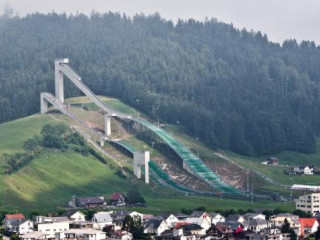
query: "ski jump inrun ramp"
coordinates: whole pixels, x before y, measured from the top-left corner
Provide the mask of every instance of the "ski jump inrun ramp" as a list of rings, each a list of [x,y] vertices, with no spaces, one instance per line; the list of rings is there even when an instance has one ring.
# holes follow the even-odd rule
[[[91,100],[105,113],[105,124],[109,124],[109,126],[105,126],[106,136],[104,136],[106,140],[112,140],[108,138],[110,131],[110,117],[117,117],[121,119],[133,121],[145,127],[151,131],[164,141],[183,161],[183,168],[188,172],[209,185],[216,191],[228,194],[237,195],[243,195],[244,193],[234,187],[229,185],[222,181],[220,177],[216,174],[196,155],[189,149],[161,128],[154,125],[146,120],[134,118],[131,116],[114,109],[103,102],[82,82],[80,76],[75,71],[70,68],[68,59],[60,59],[55,61],[55,98],[52,94],[46,93],[41,93],[41,113],[46,113],[48,108],[47,104],[50,103],[58,110],[70,117],[70,112],[66,110],[64,103],[63,75],[69,79]],[[83,123],[78,121],[81,125],[85,125]]]

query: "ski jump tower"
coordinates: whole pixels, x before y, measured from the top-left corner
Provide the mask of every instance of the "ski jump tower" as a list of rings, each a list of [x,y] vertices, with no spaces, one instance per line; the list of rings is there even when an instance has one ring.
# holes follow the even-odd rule
[[[117,117],[123,119],[131,119],[131,116],[120,112],[107,106],[102,102],[97,97],[81,80],[81,78],[74,70],[69,67],[68,62],[69,64],[69,59],[65,58],[66,59],[61,59],[55,60],[55,96],[58,101],[63,105],[64,101],[64,76],[66,76],[70,81],[96,104],[104,113],[104,128],[106,137],[109,137],[111,134],[111,117]],[[48,102],[53,103],[46,98],[44,94],[41,94],[41,113],[46,113],[48,109]]]
[[[44,92],[40,94],[41,114],[47,113],[48,109],[48,103],[52,104],[55,108],[59,110],[63,113],[71,117],[77,121],[83,124],[74,114],[72,114],[64,104],[64,75],[79,89],[103,111],[104,117],[104,124],[105,136],[101,137],[100,135],[101,146],[105,140],[110,140],[111,130],[111,117],[117,117],[124,120],[132,119],[131,116],[118,111],[110,107],[105,104],[81,81],[81,77],[72,69],[68,65],[70,59],[64,58],[66,59],[61,59],[55,60],[55,96],[49,93]],[[148,151],[141,152],[137,150],[134,154],[134,174],[139,178],[141,178],[141,167],[145,166],[144,167],[145,171],[145,181],[148,185],[149,181],[149,170],[150,152]]]

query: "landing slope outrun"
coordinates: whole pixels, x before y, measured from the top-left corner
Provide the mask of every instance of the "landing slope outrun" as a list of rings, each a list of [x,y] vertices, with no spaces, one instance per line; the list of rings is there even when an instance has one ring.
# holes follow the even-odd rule
[[[158,166],[153,160],[149,161],[149,166],[152,171],[150,172],[152,173],[151,178],[159,184],[161,184],[165,183],[165,185],[179,191],[180,192],[193,194],[196,193],[200,194],[204,192],[202,192],[191,189],[171,179],[169,175]],[[124,141],[112,141],[112,143],[117,144],[133,154],[137,150],[135,147]]]
[[[220,191],[224,193],[231,194],[243,194],[242,192],[235,188],[227,184],[221,180],[219,176],[218,176],[200,159],[191,151],[186,147],[162,129],[154,125],[147,121],[140,119],[132,119],[135,121],[140,124],[141,124],[149,129],[166,142],[176,153],[183,161],[184,165],[184,168],[192,174],[208,183],[211,186],[217,191]]]

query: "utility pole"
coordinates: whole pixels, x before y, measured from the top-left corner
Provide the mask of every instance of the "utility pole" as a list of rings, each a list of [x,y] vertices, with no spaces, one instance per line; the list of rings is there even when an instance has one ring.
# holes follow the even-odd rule
[[[253,184],[251,184],[251,202],[253,205]]]
[[[246,190],[249,195],[250,190],[249,179],[249,170],[247,170],[247,190]]]

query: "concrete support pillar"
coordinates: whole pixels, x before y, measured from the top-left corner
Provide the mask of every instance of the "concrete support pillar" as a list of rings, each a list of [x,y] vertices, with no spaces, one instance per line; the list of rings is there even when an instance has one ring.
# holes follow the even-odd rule
[[[40,96],[40,108],[41,108],[40,110],[41,114],[45,114],[48,110],[48,103],[46,99],[44,97],[44,93],[41,93]]]
[[[144,163],[145,167],[145,183],[149,184],[149,165],[150,157],[150,153],[149,151],[145,151],[145,165]]]
[[[57,60],[56,62],[55,60],[55,94],[56,98],[62,102],[63,104],[64,100],[64,81],[63,74],[60,70],[60,67],[61,61]]]
[[[141,152],[140,151],[136,151],[135,153],[134,151],[134,174],[137,178],[141,178],[141,166],[144,166],[145,170],[145,183],[149,184],[149,169],[150,153],[149,151],[145,151]]]
[[[137,165],[134,165],[134,175],[138,178],[140,179],[141,177],[141,166]]]
[[[106,136],[110,136],[111,134],[111,117],[107,115],[109,114],[104,114],[104,124],[105,134]]]

